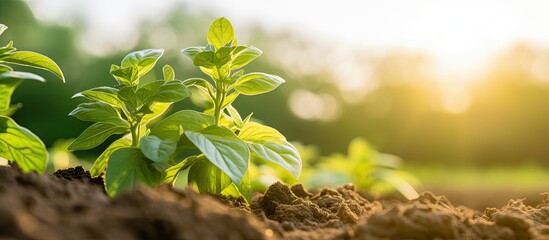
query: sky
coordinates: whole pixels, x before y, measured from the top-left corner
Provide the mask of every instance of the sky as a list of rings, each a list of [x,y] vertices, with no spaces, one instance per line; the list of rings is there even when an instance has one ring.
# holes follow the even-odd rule
[[[302,1],[288,0],[266,1],[238,0],[227,1],[219,0],[88,0],[28,0],[37,17],[43,20],[69,24],[76,16],[85,17],[87,24],[87,34],[84,38],[90,46],[105,41],[114,41],[115,46],[128,46],[127,42],[136,37],[141,19],[154,21],[176,4],[183,2],[194,11],[205,11],[229,18],[234,24],[242,27],[252,24],[260,24],[274,31],[295,30],[298,34],[311,38],[319,38],[326,42],[343,45],[356,46],[375,52],[381,53],[394,50],[421,51],[432,55],[438,63],[438,72],[441,76],[458,78],[462,75],[469,77],[480,72],[496,54],[518,42],[525,42],[549,47],[549,32],[547,28],[549,16],[546,12],[549,7],[549,1],[523,0],[519,1],[501,0],[497,1],[491,0],[480,1],[468,0],[453,1],[423,0],[352,1],[348,0],[332,1]]]

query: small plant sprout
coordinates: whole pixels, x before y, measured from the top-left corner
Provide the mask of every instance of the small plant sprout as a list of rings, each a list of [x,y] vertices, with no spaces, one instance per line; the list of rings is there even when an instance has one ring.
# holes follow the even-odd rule
[[[250,201],[250,182],[248,168],[250,160],[270,161],[281,166],[297,178],[301,170],[301,161],[299,153],[293,145],[288,142],[282,134],[275,129],[252,121],[251,114],[243,118],[232,104],[240,94],[252,96],[269,92],[276,88],[285,81],[278,76],[259,72],[245,73],[242,68],[262,54],[260,50],[252,46],[237,44],[231,23],[226,18],[219,18],[212,23],[207,34],[208,46],[190,47],[182,50],[183,54],[190,58],[197,67],[210,78],[210,81],[202,78],[194,78],[184,81],[185,85],[196,89],[200,94],[196,94],[205,105],[204,113],[195,113],[189,114],[183,119],[188,119],[195,115],[201,117],[192,117],[196,120],[193,126],[189,126],[185,121],[160,122],[156,128],[164,128],[171,125],[180,126],[183,130],[183,134],[177,139],[181,147],[188,146],[199,149],[201,154],[189,157],[167,171],[169,176],[173,176],[178,172],[188,168],[188,182],[196,184],[199,191],[220,194],[242,195]],[[173,178],[167,177],[163,181],[172,182]],[[162,138],[171,138],[168,136],[158,136]],[[200,127],[195,124],[200,122]]]
[[[65,81],[62,71],[54,61],[47,57],[38,53],[29,51],[18,51],[13,45],[13,40],[6,45],[0,48],[0,158],[8,159],[8,162],[15,162],[25,172],[35,171],[42,174],[45,170],[48,156],[44,143],[37,136],[27,129],[18,125],[14,120],[9,117],[22,106],[19,104],[10,105],[12,95],[16,87],[24,80],[46,81],[43,77],[27,72],[15,71],[10,67],[4,64],[12,64],[42,69],[50,72]],[[4,25],[0,24],[0,35],[8,28]]]
[[[163,67],[164,79],[145,83],[141,81],[141,77],[150,71],[163,54],[163,50],[155,49],[149,49],[128,54],[122,61],[120,66],[116,65],[111,66],[110,73],[118,83],[115,87],[98,87],[78,93],[73,97],[82,97],[90,101],[81,104],[69,114],[83,121],[95,122],[76,138],[68,148],[70,150],[84,150],[96,147],[112,135],[123,135],[120,139],[113,142],[95,161],[90,171],[92,176],[97,176],[106,170],[106,189],[110,195],[114,195],[119,191],[131,188],[134,184],[139,183],[154,186],[160,184],[161,170],[167,164],[170,153],[174,151],[175,144],[168,141],[160,141],[157,137],[149,135],[150,131],[147,124],[165,112],[172,103],[180,101],[189,96],[190,92],[181,81],[175,79],[173,68],[168,65]]]

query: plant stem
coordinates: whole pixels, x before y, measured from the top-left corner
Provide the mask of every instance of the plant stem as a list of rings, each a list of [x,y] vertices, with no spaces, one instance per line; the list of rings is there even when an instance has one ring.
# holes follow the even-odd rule
[[[132,145],[132,147],[138,147],[139,145],[139,123],[132,123],[131,126]]]

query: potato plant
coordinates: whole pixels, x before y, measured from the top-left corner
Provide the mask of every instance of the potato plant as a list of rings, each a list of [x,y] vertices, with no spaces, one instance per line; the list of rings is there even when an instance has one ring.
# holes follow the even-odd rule
[[[182,52],[211,79],[195,78],[180,81],[175,79],[173,68],[164,66],[164,79],[147,83],[140,82],[141,77],[153,68],[164,51],[152,49],[131,53],[123,59],[120,66],[111,66],[111,73],[118,82],[116,87],[100,87],[84,91],[74,96],[87,98],[91,103],[81,103],[70,115],[85,121],[96,122],[87,129],[69,146],[69,150],[80,150],[94,148],[114,134],[122,134],[121,138],[113,142],[96,160],[91,170],[92,176],[97,176],[106,171],[106,190],[111,196],[130,188],[138,182],[153,186],[162,183],[173,183],[180,172],[188,169],[188,182],[193,184],[202,192],[240,196],[250,199],[248,168],[251,159],[261,159],[278,164],[297,177],[301,169],[301,160],[298,152],[276,129],[251,121],[251,114],[243,119],[232,104],[239,95],[255,95],[270,92],[285,81],[279,76],[256,72],[245,74],[242,68],[260,55],[261,51],[255,47],[237,44],[231,23],[223,17],[215,21],[209,28],[207,46],[185,48]],[[159,117],[173,103],[182,100],[190,95],[189,88],[197,89],[195,97],[207,104],[203,112],[184,110],[176,112],[151,125],[151,120]]]
[[[19,104],[11,104],[11,97],[14,91],[23,80],[46,81],[42,76],[27,72],[17,71],[4,64],[12,64],[36,68],[46,70],[54,74],[65,82],[64,75],[56,63],[49,58],[39,53],[28,51],[18,51],[13,45],[13,40],[6,45],[0,48],[0,157],[6,159],[10,162],[15,162],[25,172],[35,171],[39,173],[43,173],[46,167],[48,156],[44,143],[34,134],[30,130],[18,125],[10,116],[22,106]],[[7,26],[0,24],[0,36],[7,28]]]

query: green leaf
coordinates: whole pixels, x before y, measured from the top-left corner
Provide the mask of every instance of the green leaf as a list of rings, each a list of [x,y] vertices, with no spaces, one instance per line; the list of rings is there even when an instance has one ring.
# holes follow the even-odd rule
[[[232,61],[232,55],[231,55],[235,47],[221,47],[215,52],[213,61],[215,65],[219,68],[220,68]]]
[[[177,102],[182,100],[190,96],[191,94],[189,90],[182,82],[178,80],[174,80],[174,81],[167,82],[163,84],[155,95],[152,100],[158,102]]]
[[[128,106],[132,107],[130,108],[135,108],[137,107],[137,103],[135,98],[136,92],[136,86],[125,86],[121,88],[120,88],[118,92],[117,93],[118,98]]]
[[[235,87],[236,90],[243,94],[248,95],[256,95],[266,93],[271,91],[277,88],[281,84],[285,82],[283,79],[278,76],[262,73],[255,72],[257,73],[252,73],[244,75],[239,79]]]
[[[44,144],[37,136],[27,129],[18,125],[10,117],[0,116],[0,157],[4,158],[10,161],[15,161],[24,172],[28,172],[35,171],[39,173],[43,173],[45,169],[48,156],[47,151]]]
[[[21,108],[22,108],[23,104],[19,103],[17,104],[10,105],[8,109],[4,110],[0,110],[0,116],[11,116],[17,111]],[[1,100],[1,96],[0,98]]]
[[[71,98],[82,97],[83,97],[91,101],[98,102],[102,102],[110,104],[114,106],[122,107],[124,106],[122,102],[118,97],[117,93],[118,89],[110,87],[98,87],[92,89],[86,90],[82,92],[76,94]]]
[[[206,48],[201,46],[197,47],[189,47],[182,50],[182,53],[188,57],[192,60],[194,61],[195,56],[202,52],[206,51]]]
[[[166,162],[170,156],[174,153],[176,148],[177,140],[170,139],[164,140],[161,139],[156,136],[146,136],[140,139],[140,148],[142,152],[146,157],[155,162]]]
[[[179,163],[167,169],[163,172],[162,173],[161,182],[170,184],[174,182],[176,177],[179,172],[184,170],[188,168],[193,165],[196,161],[202,160],[206,160],[202,155],[198,156],[190,156],[185,159]]]
[[[109,196],[114,196],[122,192],[132,189],[134,185],[139,183],[151,186],[157,186],[160,182],[161,173],[156,170],[142,155],[140,150],[135,148],[122,148],[113,152],[109,158],[106,173],[106,189]]]
[[[120,84],[128,86],[133,85],[133,83],[137,78],[137,71],[134,71],[134,68],[130,66],[131,67],[128,67],[122,68],[116,65],[111,65],[110,73],[117,81]]]
[[[175,80],[175,74],[174,70],[171,66],[166,64],[163,68],[163,73],[164,81],[167,82]]]
[[[33,52],[27,51],[18,51],[9,54],[0,59],[0,62],[5,62],[20,65],[32,67],[50,71],[65,82],[64,76],[58,65],[54,61],[47,57],[41,54]]]
[[[226,97],[223,102],[222,109],[229,105],[233,103],[236,98],[237,98],[240,93],[236,91],[233,92],[226,96]]]
[[[124,126],[107,123],[99,122],[92,125],[85,130],[69,145],[68,150],[72,151],[75,150],[83,150],[90,149],[96,147],[106,140],[109,137],[114,134],[121,134],[125,133],[129,131],[129,126]]]
[[[8,27],[6,25],[2,24],[0,24],[0,36]]]
[[[9,71],[0,74],[0,110],[5,110],[9,109],[12,94],[17,87],[21,82],[23,80],[31,80],[44,81],[43,78],[35,74],[24,72],[13,71]]]
[[[226,109],[227,109],[228,112],[230,117],[231,117],[236,125],[236,126],[241,127],[242,127],[243,123],[242,119],[240,115],[236,109],[231,105],[229,104]]]
[[[226,174],[213,164],[206,159],[204,159],[195,163],[190,167],[188,175],[188,183],[196,183],[197,186],[200,192],[204,193],[205,192],[214,194],[218,194],[222,191],[232,183],[231,179]]]
[[[157,94],[160,88],[165,82],[162,80],[156,80],[145,84],[136,90],[134,96],[132,97],[131,96],[127,97],[128,100],[135,97],[136,102],[136,106],[138,106],[144,103],[151,102],[153,97]]]
[[[89,121],[96,122],[109,123],[117,125],[129,125],[120,115],[120,114],[116,108],[109,104],[101,102],[94,102],[90,103],[83,103],[79,104],[77,108],[72,111],[69,115],[77,118],[83,121]]]
[[[123,68],[128,67],[132,67],[137,70],[137,79],[144,75],[148,72],[153,68],[157,61],[163,54],[164,50],[160,49],[147,49],[144,50],[133,52],[129,54],[122,60],[121,67]]]
[[[254,155],[263,160],[269,161],[279,165],[289,171],[296,178],[298,178],[300,174],[302,166],[301,158],[298,151],[291,143],[287,142],[283,135],[279,133],[276,129],[253,122],[249,122],[240,130],[239,137],[246,142],[252,153]]]
[[[183,110],[172,114],[161,121],[151,128],[150,134],[158,137],[162,139],[179,139],[179,135],[181,134],[180,130],[182,127],[184,131],[190,130],[191,131],[199,131],[209,126],[214,124],[214,120],[212,116],[195,111],[191,110]]]
[[[240,183],[244,175],[248,168],[249,155],[250,155],[249,151],[245,143],[241,140],[229,129],[213,125],[199,131],[185,130],[184,133],[191,142],[205,155],[207,159],[219,168],[229,176],[233,182]]]
[[[159,117],[168,110],[171,104],[172,103],[162,103],[156,102],[158,103],[153,103],[150,105],[150,109],[152,112],[152,113],[144,115],[141,121],[141,125],[144,126],[145,126],[151,122],[153,120],[158,118]],[[141,129],[145,129],[147,128],[143,128]]]
[[[258,57],[262,54],[262,51],[252,46],[238,46],[234,52],[233,53],[234,57],[232,61],[231,68],[232,69],[237,69],[243,67]]]
[[[191,78],[184,81],[182,82],[188,87],[196,87],[202,90],[206,93],[209,94],[209,93],[213,93],[213,87],[207,80],[200,78]]]
[[[131,138],[125,138],[125,137],[117,140],[110,144],[107,148],[95,161],[90,171],[91,177],[96,177],[98,176],[105,171],[109,159],[111,154],[115,151],[122,148],[126,148],[131,146],[132,142]]]
[[[214,57],[215,53],[210,51],[207,51],[199,53],[194,57],[193,62],[193,64],[196,66],[203,67],[209,69],[213,68],[215,66],[214,61]]]
[[[9,71],[13,71],[13,68],[10,67],[6,65],[0,64],[0,73],[9,72]],[[1,51],[1,47],[0,49]]]
[[[247,171],[241,183],[237,185],[234,182],[222,191],[221,194],[224,195],[232,196],[237,198],[241,196],[243,196],[249,205],[250,204],[252,199],[251,194],[251,185],[249,175],[249,171]]]
[[[231,23],[226,19],[222,17],[214,21],[211,25],[208,32],[208,43],[213,45],[217,49],[222,47],[233,42],[234,38],[234,31]]]

